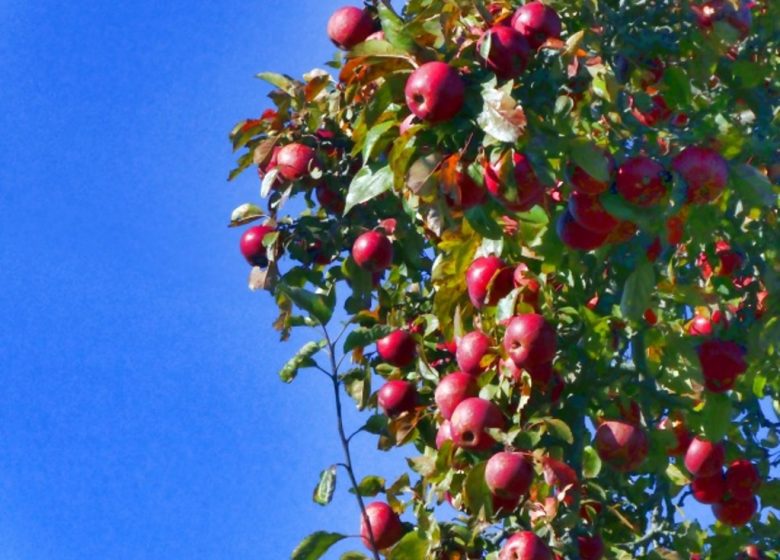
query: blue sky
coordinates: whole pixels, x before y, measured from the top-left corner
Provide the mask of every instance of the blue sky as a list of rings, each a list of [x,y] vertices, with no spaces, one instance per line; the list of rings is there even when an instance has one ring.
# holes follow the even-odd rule
[[[333,49],[325,34],[326,18],[342,2],[297,0],[251,2],[69,2],[0,0],[0,317],[0,560],[284,558],[306,533],[317,528],[357,533],[358,515],[350,495],[342,492],[328,510],[312,504],[310,496],[320,470],[338,460],[333,412],[325,379],[313,373],[301,376],[291,388],[280,383],[275,373],[303,338],[282,347],[270,327],[274,312],[269,297],[246,290],[247,266],[238,252],[239,231],[225,228],[231,208],[256,196],[258,187],[251,173],[233,185],[225,181],[233,160],[226,134],[237,120],[258,115],[265,106],[266,87],[252,76],[263,69],[298,75],[330,59]],[[368,438],[356,457],[359,467],[378,463]],[[380,459],[375,471],[390,473]]]

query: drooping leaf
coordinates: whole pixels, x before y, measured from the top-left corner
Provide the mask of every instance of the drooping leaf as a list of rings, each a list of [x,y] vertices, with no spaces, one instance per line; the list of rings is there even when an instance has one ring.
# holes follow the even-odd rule
[[[625,317],[634,320],[638,320],[650,305],[651,297],[655,287],[655,275],[653,267],[649,262],[643,260],[629,276],[626,281],[623,290],[620,303],[621,311]]]
[[[298,307],[307,312],[323,325],[327,325],[332,315],[335,305],[335,290],[331,289],[330,293],[324,294],[319,294],[300,288],[287,285],[283,286],[280,285],[280,289],[282,289]]]
[[[245,203],[238,207],[232,212],[229,227],[238,227],[252,222],[264,216],[263,210],[259,207],[250,203]]]
[[[411,531],[402,537],[400,541],[393,547],[387,556],[387,560],[402,560],[423,559],[428,558],[428,541],[425,536],[416,531]]]
[[[373,497],[377,495],[385,489],[385,479],[381,477],[373,475],[365,476],[358,485],[358,492],[363,497]],[[349,492],[354,494],[355,492],[354,488],[350,488]]]
[[[733,406],[731,400],[727,395],[720,393],[708,393],[706,397],[704,406],[702,410],[702,424],[706,437],[713,441],[719,441],[727,434],[728,430],[732,423]]]
[[[601,182],[605,182],[610,179],[608,162],[602,150],[588,142],[576,142],[571,150],[571,155],[576,165],[583,169],[589,175]]]
[[[326,346],[325,341],[315,342],[311,341],[305,344],[283,367],[279,373],[280,378],[286,383],[290,383],[297,375],[298,371],[302,368],[314,366],[313,356]]]
[[[337,468],[335,465],[323,470],[320,474],[319,480],[314,490],[313,495],[313,501],[318,504],[323,506],[328,504],[331,502],[336,486],[336,474]]]
[[[586,478],[593,478],[597,477],[601,470],[602,464],[601,460],[598,454],[592,446],[586,446],[583,450],[583,476]]]
[[[391,9],[382,2],[377,2],[377,9],[383,31],[388,42],[395,48],[404,53],[412,53],[417,48],[413,37],[404,26],[404,21]]]
[[[346,538],[346,535],[323,531],[317,531],[304,539],[296,548],[292,553],[291,560],[318,560],[336,543]]]
[[[358,327],[349,333],[344,342],[342,350],[346,353],[358,348],[362,348],[374,342],[390,333],[391,329],[388,325],[376,325],[372,327]]]
[[[280,89],[292,97],[296,97],[296,89],[297,85],[295,80],[288,76],[272,72],[264,72],[256,74],[256,77]]]
[[[374,172],[369,166],[363,166],[354,177],[349,187],[344,212],[344,216],[354,207],[372,199],[392,188],[393,184],[393,174],[389,167],[385,166]]]

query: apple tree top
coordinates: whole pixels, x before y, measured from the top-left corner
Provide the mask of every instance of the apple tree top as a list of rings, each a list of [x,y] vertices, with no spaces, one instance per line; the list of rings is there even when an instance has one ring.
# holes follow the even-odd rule
[[[364,553],[349,553],[341,558],[411,559],[694,558],[778,557],[780,537],[780,420],[780,279],[778,207],[780,172],[780,2],[728,0],[553,0],[547,1],[409,0],[400,13],[386,1],[339,9],[326,25],[329,36],[341,50],[326,71],[317,69],[298,79],[268,71],[258,76],[273,85],[270,109],[235,126],[230,139],[241,154],[231,178],[253,166],[260,176],[260,198],[234,210],[231,226],[262,222],[244,230],[240,249],[251,265],[250,287],[270,291],[280,311],[275,325],[285,340],[293,328],[310,327],[317,337],[299,350],[279,374],[289,384],[303,368],[323,370],[333,383],[343,459],[323,471],[313,499],[326,505],[333,495],[337,470],[343,469],[357,498]],[[403,446],[410,469],[393,480],[358,475],[349,450],[357,433],[369,433],[381,450]],[[292,553],[295,559],[318,559],[346,535],[317,530]],[[349,436],[341,414],[344,393],[366,414],[366,422]],[[711,505],[718,523],[707,527],[685,512],[692,500]]]

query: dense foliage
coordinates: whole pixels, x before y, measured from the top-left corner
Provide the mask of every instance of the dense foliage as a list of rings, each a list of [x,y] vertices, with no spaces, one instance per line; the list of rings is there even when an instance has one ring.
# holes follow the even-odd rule
[[[252,166],[260,172],[262,200],[236,208],[231,225],[263,221],[243,233],[241,250],[253,266],[249,285],[271,291],[280,313],[275,325],[285,340],[293,328],[310,327],[318,338],[302,347],[280,373],[290,383],[302,368],[320,368],[332,378],[339,409],[343,389],[367,415],[362,431],[375,434],[380,451],[403,446],[410,469],[393,480],[357,475],[349,457],[350,438],[341,430],[347,473],[360,500],[363,543],[393,559],[695,558],[780,557],[780,480],[773,477],[780,462],[780,276],[778,210],[780,171],[780,3],[666,0],[552,0],[521,5],[516,0],[409,0],[399,14],[385,1],[333,14],[327,33],[342,50],[325,71],[316,69],[299,80],[275,72],[258,75],[274,86],[271,109],[236,126],[230,138],[241,156],[232,177]],[[345,536],[320,530],[301,543],[293,558],[316,559]],[[709,528],[684,514],[692,499],[711,505],[719,522]],[[325,505],[333,494],[337,467],[325,468],[313,498]],[[298,216],[285,214],[288,202],[295,197],[306,204]],[[341,558],[368,558],[357,551]]]

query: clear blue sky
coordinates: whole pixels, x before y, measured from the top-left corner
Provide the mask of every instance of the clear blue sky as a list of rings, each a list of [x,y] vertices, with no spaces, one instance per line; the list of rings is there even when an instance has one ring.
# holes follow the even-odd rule
[[[73,2],[0,0],[0,417],[0,560],[287,558],[299,540],[315,527],[357,533],[358,513],[343,484],[334,505],[324,510],[310,501],[319,470],[338,460],[329,388],[321,374],[309,373],[288,388],[275,376],[283,359],[297,348],[280,344],[270,326],[274,314],[270,297],[246,290],[247,266],[237,251],[239,232],[225,228],[231,208],[256,196],[259,187],[251,173],[233,185],[225,180],[233,160],[226,134],[237,120],[258,115],[266,105],[266,87],[252,76],[263,69],[298,75],[330,59],[333,50],[324,33],[328,15],[343,2],[331,0]],[[357,458],[362,473],[379,459],[369,439],[357,439],[364,445]],[[390,473],[381,461],[375,471]]]

